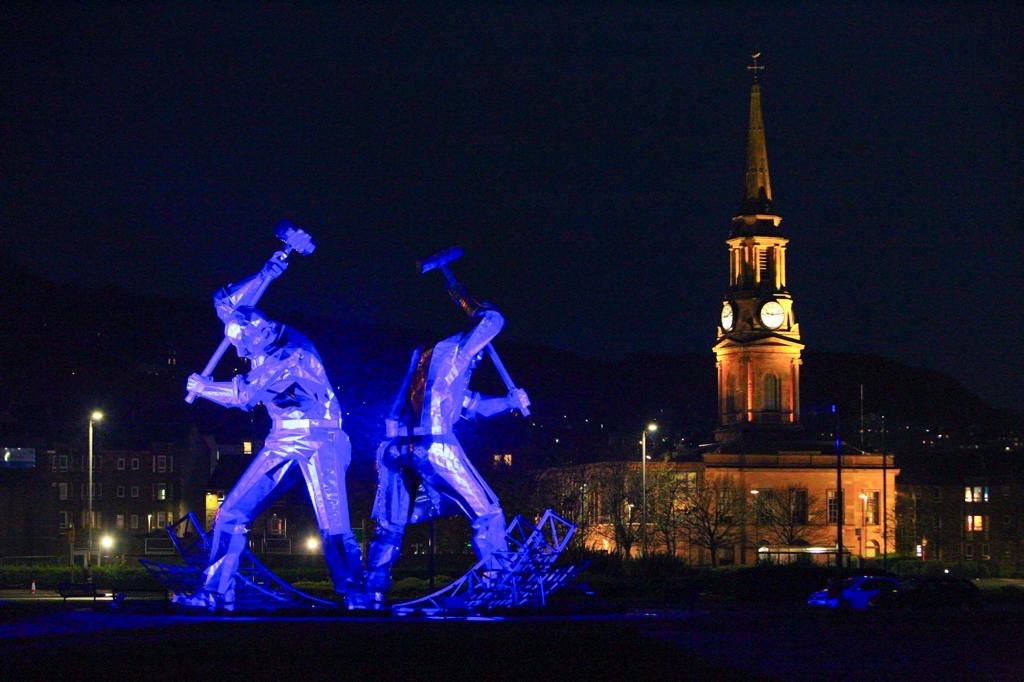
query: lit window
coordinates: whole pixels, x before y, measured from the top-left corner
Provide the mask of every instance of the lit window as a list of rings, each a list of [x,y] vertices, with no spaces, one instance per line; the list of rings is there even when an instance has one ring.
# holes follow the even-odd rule
[[[879,525],[879,491],[864,491],[864,521],[865,525]]]
[[[162,501],[166,500],[168,495],[167,484],[162,482],[155,484],[155,490],[154,495],[155,499]]]
[[[513,457],[511,453],[497,453],[493,455],[493,468],[496,469],[504,467],[511,467],[512,465]]]
[[[253,453],[253,443],[250,441],[243,441],[242,446],[243,454],[250,455]]]
[[[839,517],[838,495],[836,490],[828,490],[826,494],[827,514],[827,523],[832,524],[837,524]]]
[[[966,531],[971,532],[980,532],[985,530],[984,516],[980,515],[967,515],[965,527]]]
[[[989,502],[989,490],[988,486],[967,486],[964,490],[964,502]]]
[[[116,517],[116,525],[115,523],[117,529],[125,529],[125,514],[117,514]]]

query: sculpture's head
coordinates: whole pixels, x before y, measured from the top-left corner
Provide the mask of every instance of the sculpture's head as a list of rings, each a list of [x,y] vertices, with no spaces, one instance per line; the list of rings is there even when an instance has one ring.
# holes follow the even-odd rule
[[[268,350],[280,336],[282,330],[281,325],[266,318],[262,312],[252,306],[239,306],[231,315],[225,325],[225,335],[234,346],[239,357],[253,359],[267,354]]]

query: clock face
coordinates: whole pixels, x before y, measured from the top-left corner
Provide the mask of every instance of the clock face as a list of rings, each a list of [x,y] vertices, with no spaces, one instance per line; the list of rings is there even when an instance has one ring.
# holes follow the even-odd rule
[[[732,304],[727,302],[723,306],[721,313],[721,325],[724,331],[731,331],[734,323],[734,313]]]
[[[781,305],[777,301],[771,300],[761,306],[759,314],[762,324],[769,329],[777,329],[782,325],[785,319],[785,313]]]

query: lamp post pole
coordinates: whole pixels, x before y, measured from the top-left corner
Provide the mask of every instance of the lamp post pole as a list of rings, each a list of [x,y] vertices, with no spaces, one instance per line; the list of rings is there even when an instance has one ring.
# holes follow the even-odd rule
[[[100,411],[95,411],[90,415],[88,426],[87,499],[87,520],[89,528],[88,541],[88,547],[85,563],[88,567],[91,554],[95,549],[94,540],[94,530],[93,501],[94,494],[93,487],[94,443],[94,424],[103,419],[103,415]]]
[[[649,423],[646,428],[642,433],[642,439],[641,443],[642,447],[641,458],[642,462],[642,509],[641,548],[645,558],[647,554],[647,513],[646,490],[646,464],[647,458],[646,449],[647,433],[656,431],[658,426],[654,423]]]
[[[844,523],[843,512],[844,498],[842,486],[842,462],[839,415],[836,404],[832,404],[831,408],[835,418],[834,434],[836,459],[836,491],[835,495],[837,516],[836,559],[837,575],[841,577],[843,573],[843,527]]]

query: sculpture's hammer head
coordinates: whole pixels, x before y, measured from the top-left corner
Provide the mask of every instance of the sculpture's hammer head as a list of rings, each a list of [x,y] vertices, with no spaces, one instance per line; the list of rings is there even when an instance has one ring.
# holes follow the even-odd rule
[[[277,237],[283,241],[286,246],[286,250],[295,251],[304,256],[310,255],[316,247],[310,235],[287,220],[283,220],[277,225],[276,232]]]
[[[445,268],[449,263],[463,256],[463,251],[461,246],[454,246],[417,262],[417,267],[420,273],[425,273],[438,268]]]

